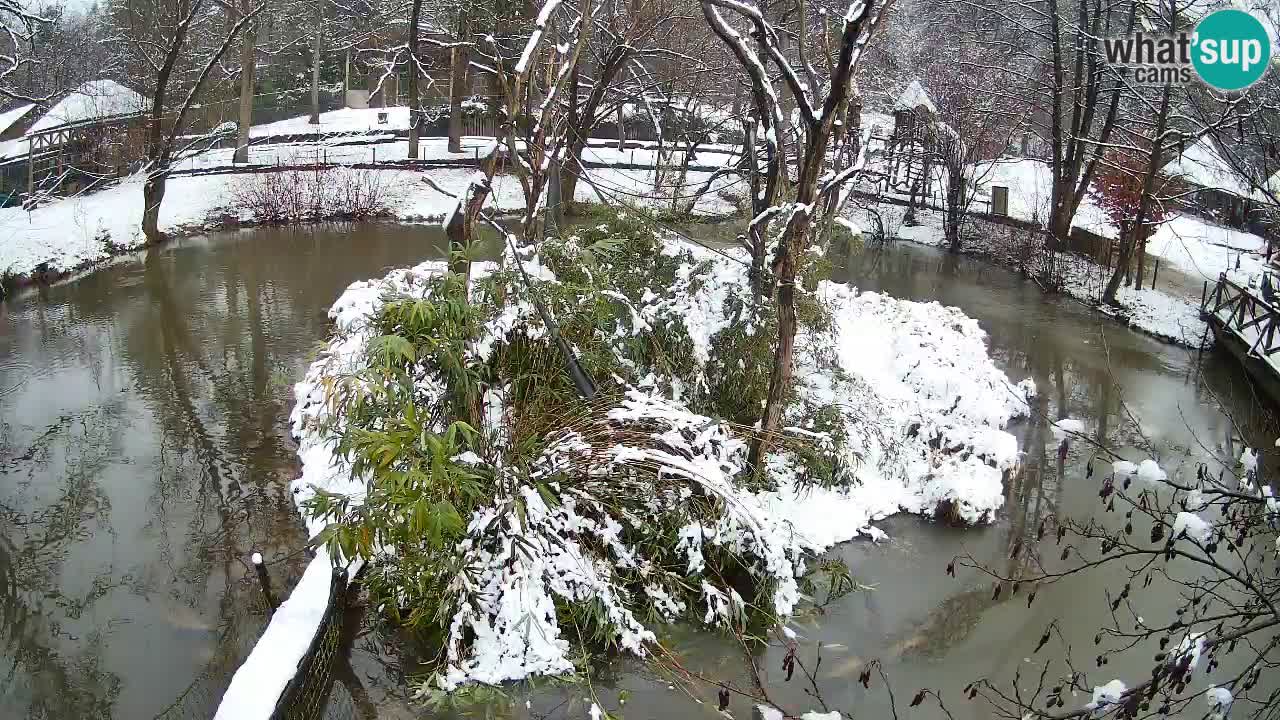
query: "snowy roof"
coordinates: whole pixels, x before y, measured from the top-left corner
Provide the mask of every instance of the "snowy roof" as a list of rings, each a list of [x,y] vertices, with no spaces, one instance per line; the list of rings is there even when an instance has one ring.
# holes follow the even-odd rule
[[[1268,179],[1264,188],[1255,189],[1253,195],[1254,200],[1264,203],[1273,203],[1280,199],[1280,171],[1277,171]]]
[[[938,111],[929,94],[918,80],[913,80],[899,96],[895,102],[894,111],[913,110],[922,106],[932,113],[936,115]]]
[[[36,107],[34,104],[25,104],[0,113],[0,133],[3,133],[20,120]]]
[[[97,122],[139,114],[145,110],[147,101],[142,95],[114,81],[105,79],[86,82],[70,92],[32,125],[28,134],[64,126]]]
[[[1214,142],[1207,136],[1203,136],[1162,168],[1162,172],[1169,177],[1177,177],[1188,183],[1202,188],[1219,190],[1242,197],[1247,197],[1251,195],[1249,184],[1225,161]]]

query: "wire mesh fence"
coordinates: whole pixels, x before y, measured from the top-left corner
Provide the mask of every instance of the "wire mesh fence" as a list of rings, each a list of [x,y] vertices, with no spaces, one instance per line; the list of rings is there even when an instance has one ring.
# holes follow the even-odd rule
[[[332,690],[334,666],[342,649],[342,642],[346,593],[348,585],[347,571],[343,568],[335,568],[331,579],[329,599],[320,624],[305,655],[299,663],[296,671],[279,698],[270,720],[318,720],[323,717]]]

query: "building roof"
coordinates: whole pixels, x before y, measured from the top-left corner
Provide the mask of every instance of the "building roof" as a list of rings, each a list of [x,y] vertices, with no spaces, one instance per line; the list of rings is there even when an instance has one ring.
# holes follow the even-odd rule
[[[918,80],[913,80],[898,97],[894,106],[894,111],[912,111],[922,106],[935,115],[939,112],[929,94]]]
[[[21,120],[37,106],[33,104],[25,104],[0,113],[0,133],[3,133],[11,128],[13,125]]]
[[[70,125],[90,124],[139,114],[146,109],[147,101],[142,95],[114,81],[104,79],[86,82],[67,94],[32,125],[28,132],[30,134]]]
[[[1251,197],[1250,186],[1225,160],[1214,142],[1207,135],[1200,138],[1162,168],[1162,173],[1173,178],[1178,178],[1189,184],[1202,188],[1222,191],[1244,198]]]

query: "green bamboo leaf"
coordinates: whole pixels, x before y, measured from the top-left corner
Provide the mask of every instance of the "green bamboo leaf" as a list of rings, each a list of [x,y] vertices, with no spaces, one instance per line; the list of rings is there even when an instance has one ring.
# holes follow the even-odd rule
[[[557,496],[542,482],[537,482],[536,487],[540,495],[549,508],[554,508],[559,506],[560,502]]]
[[[398,357],[408,362],[412,362],[417,358],[412,344],[404,337],[397,335],[383,335],[373,340],[374,347],[382,350],[388,360]]]

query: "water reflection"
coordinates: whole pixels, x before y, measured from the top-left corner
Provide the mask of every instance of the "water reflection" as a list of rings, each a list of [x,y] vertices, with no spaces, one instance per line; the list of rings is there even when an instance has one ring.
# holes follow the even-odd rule
[[[374,226],[233,232],[167,245],[69,283],[33,291],[0,306],[0,663],[0,716],[43,718],[210,717],[224,687],[266,622],[261,601],[244,565],[251,550],[262,550],[280,587],[290,587],[307,559],[298,551],[305,539],[286,488],[297,466],[287,426],[291,382],[303,371],[315,346],[328,332],[325,310],[346,284],[440,254],[439,232],[427,227]]]

